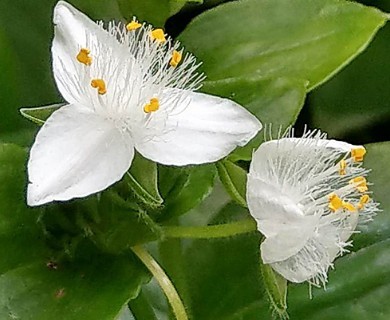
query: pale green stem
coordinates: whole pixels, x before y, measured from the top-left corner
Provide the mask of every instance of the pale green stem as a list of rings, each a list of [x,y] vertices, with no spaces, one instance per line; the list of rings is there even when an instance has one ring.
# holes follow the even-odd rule
[[[250,219],[225,224],[206,226],[167,226],[163,227],[163,232],[166,238],[182,238],[205,239],[218,238],[229,237],[252,232],[257,230],[256,224],[255,220]]]
[[[156,279],[161,288],[165,294],[172,308],[174,314],[177,320],[189,320],[184,306],[173,284],[167,275],[161,267],[157,262],[143,247],[139,246],[135,246],[131,248],[133,251],[143,263],[146,267]]]

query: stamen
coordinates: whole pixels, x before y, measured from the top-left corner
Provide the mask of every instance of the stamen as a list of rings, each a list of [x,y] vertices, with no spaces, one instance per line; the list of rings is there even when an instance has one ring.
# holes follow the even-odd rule
[[[149,103],[144,106],[144,112],[147,113],[155,112],[155,111],[159,110],[159,105],[160,107],[159,100],[156,98],[152,98]]]
[[[331,193],[328,197],[329,201],[329,205],[328,206],[331,211],[335,212],[341,208],[347,210],[351,212],[355,212],[356,210],[355,206],[350,203],[346,201],[344,201],[334,193]]]
[[[344,175],[346,174],[346,170],[347,164],[345,160],[344,159],[340,161],[339,164],[339,173],[340,175]]]
[[[107,90],[106,89],[106,85],[104,80],[102,79],[93,79],[91,82],[91,86],[98,89],[98,93],[101,95],[102,95],[106,94]]]
[[[159,28],[160,29],[156,29],[152,31],[151,31],[150,35],[152,39],[157,41],[161,43],[167,42],[166,41],[165,35],[163,30]]]
[[[366,195],[362,195],[360,199],[359,204],[358,203],[357,207],[359,210],[363,208],[365,204],[367,204],[370,200],[370,199],[369,195],[365,194]]]
[[[359,162],[363,161],[364,156],[366,153],[366,149],[363,147],[359,147],[351,150],[351,156],[355,162]]]
[[[176,50],[174,50],[172,54],[172,57],[170,61],[170,65],[173,67],[177,67],[177,66],[180,62],[182,59],[182,53]]]
[[[355,207],[355,206],[348,202],[344,201],[343,200],[342,205],[343,209],[345,209],[351,212],[355,212],[357,211]]]
[[[132,21],[131,22],[127,24],[126,29],[129,31],[133,31],[140,28],[143,25],[136,20],[134,20]]]
[[[364,192],[368,190],[367,183],[366,179],[364,177],[360,176],[350,180],[349,183],[350,184],[355,184],[356,188],[359,192]]]
[[[328,197],[329,201],[329,205],[328,206],[331,211],[335,212],[339,209],[343,207],[343,202],[335,193],[331,193]]]
[[[78,54],[77,54],[76,58],[79,62],[84,64],[88,66],[90,66],[92,63],[92,57],[89,56],[90,52],[90,50],[85,48],[82,48]]]

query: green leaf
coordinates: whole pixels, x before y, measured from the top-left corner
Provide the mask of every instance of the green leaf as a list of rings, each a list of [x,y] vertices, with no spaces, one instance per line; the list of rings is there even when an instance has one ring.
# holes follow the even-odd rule
[[[157,219],[160,221],[166,221],[168,220],[186,213],[201,203],[210,193],[213,187],[216,173],[216,167],[212,164],[206,164],[183,169],[174,167],[163,166],[159,166],[159,182],[161,190],[163,190],[164,204],[164,208]]]
[[[14,129],[15,123],[19,123],[18,115],[14,107],[18,105],[20,100],[18,84],[19,85],[17,74],[15,59],[14,60],[15,53],[8,40],[0,28],[0,83],[1,97],[0,106],[2,122],[0,133]]]
[[[129,21],[135,16],[141,21],[146,21],[152,24],[157,27],[162,27],[165,23],[168,18],[178,12],[183,7],[188,3],[195,3],[199,4],[203,3],[203,0],[146,0],[148,1],[140,0],[117,0],[120,9],[124,17]]]
[[[181,10],[187,3],[195,4],[199,5],[203,3],[205,1],[203,0],[170,0],[170,11],[171,15],[175,14]]]
[[[279,130],[284,130],[295,122],[301,109],[303,106],[306,93],[306,82],[286,78],[268,79],[257,77],[250,77],[246,78],[235,78],[216,81],[205,81],[202,91],[207,93],[229,98],[239,103],[255,115],[265,125],[271,124],[275,136]],[[242,160],[250,161],[252,157],[253,150],[258,147],[264,138],[264,131],[261,132],[245,146],[237,149],[228,157],[233,161]],[[270,128],[267,128],[267,135]]]
[[[177,249],[177,241],[168,240],[160,254],[161,262],[177,287],[178,291],[183,293],[182,297],[188,309],[192,319],[197,320],[226,319],[233,319],[235,315],[239,319],[266,319],[269,315],[267,298],[263,294],[263,288],[259,268],[259,236],[257,232],[223,239],[203,240],[187,240],[181,242],[181,250]],[[234,220],[248,219],[248,213],[246,209],[234,204],[230,204],[220,209],[213,210],[213,203],[219,200],[219,196],[216,192],[207,199],[210,205],[193,213],[195,221],[202,214],[209,218],[208,223],[212,225]],[[258,313],[256,317],[241,317],[236,315],[251,307],[251,305],[259,299],[263,299],[264,314]]]
[[[40,320],[53,319],[54,314],[62,318],[71,320],[106,319],[115,319],[125,303],[136,296],[141,285],[149,279],[149,275],[132,254],[118,256],[99,253],[89,241],[83,241],[72,260],[68,261],[60,258],[63,253],[54,251],[47,246],[40,225],[36,222],[41,213],[41,209],[32,209],[27,206],[25,200],[26,174],[24,169],[27,155],[26,150],[11,144],[0,144],[0,218],[0,248],[2,255],[0,262],[0,319],[7,319]],[[69,212],[69,214],[78,214],[78,212]]]
[[[64,103],[57,103],[59,104],[54,104],[46,106],[41,107],[23,108],[20,109],[20,113],[26,118],[31,121],[39,125],[43,125],[45,121],[49,118],[52,113],[57,110],[61,107],[65,105]]]
[[[53,319],[53,315],[60,315],[65,319],[73,320],[82,319],[115,319],[123,304],[128,300],[135,297],[140,285],[148,278],[135,262],[128,258],[93,257],[96,261],[78,261],[78,265],[70,264],[58,265],[57,269],[51,269],[46,266],[48,260],[41,260],[9,271],[0,275],[0,318],[5,319],[15,319],[38,320]]]
[[[158,320],[152,307],[148,299],[143,292],[143,289],[139,294],[136,299],[131,300],[129,303],[129,307],[131,311],[135,318],[136,319]]]
[[[390,291],[389,280],[390,282],[390,271],[389,267],[390,261],[390,239],[389,239],[360,250],[354,254],[350,254],[341,259],[336,262],[335,269],[329,273],[329,282],[327,286],[327,290],[321,289],[313,290],[313,300],[308,299],[308,286],[294,286],[289,288],[289,312],[292,319],[340,319],[353,320],[374,319],[387,319],[390,309],[387,302]]]
[[[232,199],[242,206],[247,208],[246,197],[246,192],[247,172],[242,168],[232,162],[228,160],[223,160],[216,163],[217,168],[219,176],[222,182]]]
[[[160,194],[158,188],[157,164],[152,161],[144,158],[139,154],[137,153],[134,158],[126,179],[134,192],[137,198],[141,201],[147,206],[151,208],[158,208],[163,203],[163,199]]]
[[[312,116],[312,126],[321,128],[334,137],[353,137],[357,140],[375,141],[370,130],[377,134],[376,139],[385,140],[390,138],[389,134],[383,133],[378,128],[380,123],[384,129],[390,118],[390,76],[390,65],[388,61],[390,49],[390,25],[386,25],[379,33],[367,50],[360,56],[346,69],[339,73],[336,77],[313,92],[309,99],[310,107],[309,111]]]
[[[260,262],[260,266],[265,289],[268,295],[271,305],[272,310],[277,314],[279,318],[284,319],[288,319],[287,308],[287,280],[274,271],[269,265]]]
[[[385,14],[376,9],[363,6],[349,1],[329,0],[320,1],[294,0],[243,0],[226,3],[204,13],[193,20],[180,37],[183,44],[203,62],[204,70],[210,79],[214,80],[253,74],[268,77],[288,77],[308,80],[310,90],[325,81],[350,61],[366,47],[379,28],[383,26],[387,18]]]
[[[135,245],[141,244],[157,240],[161,237],[161,231],[158,225],[144,212],[138,212],[128,207],[114,202],[109,191],[102,194],[98,201],[98,210],[99,220],[95,223],[86,224],[91,232],[89,238],[97,244],[99,248],[109,253],[120,253],[125,252]]]

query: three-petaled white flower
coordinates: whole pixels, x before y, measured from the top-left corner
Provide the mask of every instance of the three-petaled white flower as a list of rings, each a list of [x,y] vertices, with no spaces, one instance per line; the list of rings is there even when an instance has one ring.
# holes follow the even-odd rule
[[[164,164],[180,166],[213,162],[225,156],[238,146],[246,144],[261,128],[261,123],[251,114],[233,101],[192,91],[199,88],[204,77],[196,72],[198,65],[194,57],[179,50],[179,44],[166,37],[162,29],[154,29],[135,20],[126,25],[109,23],[105,30],[102,23],[97,24],[66,2],[59,1],[54,10],[55,37],[52,44],[53,72],[59,90],[68,104],[53,113],[40,130],[32,147],[28,167],[29,180],[28,191],[28,204],[33,206],[56,200],[66,200],[77,197],[82,197],[102,190],[121,179],[130,166],[134,155],[134,148],[146,158]]]
[[[327,271],[333,264],[334,259],[347,251],[346,247],[351,245],[350,237],[355,231],[358,222],[368,222],[378,210],[378,204],[371,200],[365,177],[368,171],[362,167],[363,156],[366,152],[365,148],[334,140],[326,140],[326,135],[316,132],[308,132],[301,138],[288,137],[263,143],[254,154],[248,175],[247,190],[247,201],[250,212],[257,222],[258,230],[266,237],[261,246],[261,254],[263,262],[272,266],[277,272],[290,281],[299,282],[307,281],[316,285],[324,285],[327,280]]]

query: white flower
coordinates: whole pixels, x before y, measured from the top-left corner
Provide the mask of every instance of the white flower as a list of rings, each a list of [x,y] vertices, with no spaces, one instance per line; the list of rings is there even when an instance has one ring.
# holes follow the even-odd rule
[[[368,171],[362,167],[363,156],[366,152],[363,146],[354,146],[344,142],[326,139],[326,135],[316,132],[309,132],[302,138],[294,138],[288,137],[263,143],[254,154],[248,175],[247,192],[247,201],[250,212],[257,222],[258,230],[266,237],[261,246],[261,254],[263,262],[271,265],[273,269],[291,282],[300,282],[307,281],[316,285],[325,285],[328,269],[333,266],[334,259],[347,251],[346,247],[352,244],[348,240],[353,233],[358,223],[369,221],[377,211],[378,204],[371,200],[365,177]]]
[[[146,158],[164,164],[180,166],[213,162],[227,155],[237,146],[245,145],[261,128],[260,122],[252,115],[233,101],[192,91],[199,88],[204,77],[196,72],[198,65],[192,55],[186,54],[162,31],[134,20],[127,25],[110,23],[105,30],[102,23],[96,24],[66,2],[59,1],[54,10],[55,35],[52,47],[54,76],[59,90],[68,104],[52,114],[40,130],[32,147],[28,167],[30,183],[28,187],[28,204],[33,206],[56,200],[66,200],[76,197],[82,197],[102,190],[120,179],[130,167],[134,154],[134,148]]]

